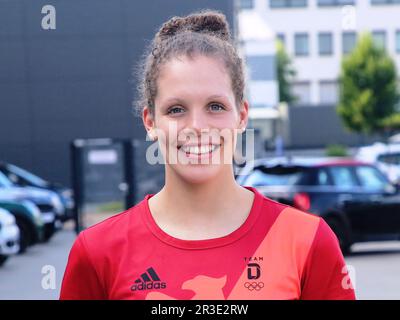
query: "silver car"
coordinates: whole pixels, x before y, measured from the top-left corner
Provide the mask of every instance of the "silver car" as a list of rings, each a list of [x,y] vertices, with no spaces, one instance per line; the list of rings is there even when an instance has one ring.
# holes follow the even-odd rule
[[[19,249],[20,231],[16,223],[14,216],[4,209],[0,208],[0,267],[8,258],[8,257],[17,253],[18,253]]]

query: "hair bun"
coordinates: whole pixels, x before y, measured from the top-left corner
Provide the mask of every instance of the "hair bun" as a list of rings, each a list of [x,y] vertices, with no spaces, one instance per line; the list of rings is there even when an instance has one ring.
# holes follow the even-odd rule
[[[184,17],[174,17],[163,24],[156,37],[157,39],[164,40],[179,33],[188,31],[206,33],[217,37],[226,41],[230,41],[231,38],[229,29],[229,25],[224,14],[214,11],[208,10],[194,13]]]

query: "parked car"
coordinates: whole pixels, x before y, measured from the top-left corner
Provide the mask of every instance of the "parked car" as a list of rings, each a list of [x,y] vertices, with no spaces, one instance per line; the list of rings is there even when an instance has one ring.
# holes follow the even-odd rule
[[[44,225],[44,240],[48,241],[54,234],[58,230],[62,227],[61,218],[60,218],[64,213],[64,208],[61,203],[59,197],[54,192],[47,190],[31,187],[16,187],[5,175],[0,172],[0,197],[5,198],[15,201],[30,200],[39,208]]]
[[[391,144],[375,143],[374,145],[359,148],[355,156],[356,159],[367,162],[377,165],[379,169],[387,175],[389,179],[392,183],[400,183],[400,143]]]
[[[19,252],[19,240],[20,232],[15,220],[14,216],[4,209],[0,209],[0,266],[2,266],[9,257]]]
[[[14,201],[15,197],[10,198],[0,193],[0,208],[4,209],[11,213],[14,217],[19,228],[20,232],[20,237],[19,252],[22,253],[26,251],[27,247],[43,241],[44,241],[44,224],[41,213],[38,207],[32,202],[28,200],[24,200]]]
[[[246,165],[237,177],[237,181],[242,185],[255,187],[266,196],[277,201],[320,216],[325,219],[338,238],[343,253],[347,253],[354,242],[386,240],[400,240],[400,187],[393,185],[381,171],[374,165],[350,159],[335,159],[279,158],[277,159],[260,159]]]
[[[61,184],[57,183],[50,182],[28,171],[13,164],[8,163],[4,162],[0,162],[0,171],[12,182],[16,185],[22,187],[33,187],[52,191],[56,193],[60,199],[61,202],[64,207],[64,214],[59,218],[64,222],[68,220],[73,218],[73,212],[74,204],[73,193],[71,189],[63,186]]]
[[[395,143],[400,144],[400,133],[398,133],[388,138],[388,142],[391,143]]]

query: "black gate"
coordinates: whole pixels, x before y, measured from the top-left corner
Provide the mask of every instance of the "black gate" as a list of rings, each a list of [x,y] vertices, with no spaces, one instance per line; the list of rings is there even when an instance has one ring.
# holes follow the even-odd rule
[[[145,194],[153,194],[159,191],[164,181],[164,168],[162,164],[150,165],[146,160],[146,152],[149,142],[126,139],[78,139],[73,141],[71,145],[72,165],[72,182],[75,198],[75,220],[77,233],[86,228],[131,207],[144,198]]]
[[[101,221],[117,212],[121,212],[125,207],[125,199],[128,194],[129,178],[124,166],[126,147],[123,141],[108,139],[91,139],[87,140],[79,139],[72,142],[72,163],[73,167],[72,174],[73,186],[75,198],[75,208],[76,228],[77,232]]]

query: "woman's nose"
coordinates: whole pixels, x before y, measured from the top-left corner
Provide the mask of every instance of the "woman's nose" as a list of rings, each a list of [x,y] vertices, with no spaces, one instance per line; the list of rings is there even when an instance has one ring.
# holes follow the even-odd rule
[[[208,127],[208,123],[206,115],[201,111],[197,110],[192,112],[191,113],[188,119],[187,128],[189,128],[197,132],[197,133],[201,133],[201,130],[207,129]]]

